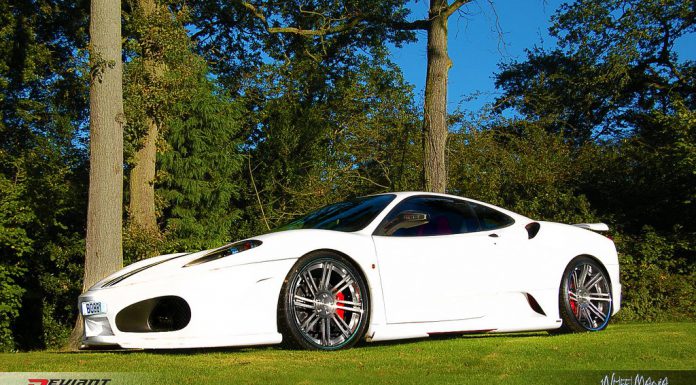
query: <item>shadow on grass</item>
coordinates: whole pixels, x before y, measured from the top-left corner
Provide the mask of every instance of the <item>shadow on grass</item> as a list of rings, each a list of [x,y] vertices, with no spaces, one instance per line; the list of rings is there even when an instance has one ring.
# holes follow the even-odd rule
[[[267,346],[259,345],[248,347],[218,347],[196,348],[164,349],[124,349],[116,347],[104,347],[94,348],[94,347],[82,349],[75,351],[62,351],[50,352],[54,354],[76,354],[74,355],[97,353],[103,353],[127,355],[134,354],[179,355],[192,355],[216,353],[248,353],[262,351],[267,351],[282,350],[293,351],[293,349],[284,348],[281,346],[272,345]]]
[[[260,346],[242,347],[223,347],[201,348],[163,349],[121,349],[114,346],[92,347],[75,351],[67,351],[51,352],[54,354],[74,354],[97,353],[106,353],[127,355],[138,353],[142,354],[165,355],[193,355],[217,353],[252,353],[262,351],[277,351],[298,352],[304,350],[287,347],[283,345],[258,345]],[[443,341],[475,339],[531,338],[532,337],[551,337],[553,336],[545,332],[526,332],[522,333],[494,333],[460,334],[440,334],[423,338],[419,338],[395,340],[371,342],[360,342],[354,349],[364,349],[369,350],[375,348],[416,345],[431,341]]]

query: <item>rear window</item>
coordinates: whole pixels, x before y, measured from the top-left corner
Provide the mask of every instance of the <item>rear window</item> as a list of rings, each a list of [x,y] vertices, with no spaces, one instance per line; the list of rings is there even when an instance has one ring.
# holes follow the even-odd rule
[[[473,209],[479,221],[480,231],[494,230],[512,225],[514,223],[514,219],[509,216],[491,208],[478,204],[472,202],[468,202]]]

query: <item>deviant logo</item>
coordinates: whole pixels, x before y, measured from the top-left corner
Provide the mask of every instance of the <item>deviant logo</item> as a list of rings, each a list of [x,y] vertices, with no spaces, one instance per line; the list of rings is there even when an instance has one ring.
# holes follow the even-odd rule
[[[58,379],[54,378],[50,379],[43,378],[41,379],[28,379],[28,385],[107,385],[112,379],[92,379],[70,378]]]

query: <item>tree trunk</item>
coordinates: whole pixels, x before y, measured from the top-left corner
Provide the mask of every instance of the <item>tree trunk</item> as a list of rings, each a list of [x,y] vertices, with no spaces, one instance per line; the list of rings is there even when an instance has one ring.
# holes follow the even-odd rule
[[[154,186],[156,171],[157,140],[159,133],[159,124],[154,117],[147,117],[146,125],[147,131],[142,142],[142,146],[136,153],[134,157],[134,166],[130,174],[129,193],[130,191],[129,214],[130,224],[135,226],[135,231],[144,231],[151,236],[159,233],[156,215]],[[145,46],[143,52],[144,69],[149,79],[156,80],[162,77],[166,69],[164,64],[153,59],[154,53],[150,51],[149,47]],[[147,21],[158,13],[157,5],[154,0],[138,0],[137,5],[142,17]]]
[[[426,191],[445,193],[447,179],[445,160],[446,139],[448,134],[447,117],[447,94],[448,72],[452,64],[447,52],[447,28],[448,16],[444,11],[447,7],[447,0],[430,0],[430,23],[428,29],[427,58],[427,72],[425,92],[424,120],[423,127],[424,165],[424,179]]]
[[[136,231],[142,230],[150,234],[158,232],[156,219],[154,185],[156,166],[157,143],[158,133],[158,124],[148,117],[147,122],[148,129],[141,147],[136,153],[134,157],[134,166],[130,174],[129,192],[130,191],[129,213],[130,225],[134,226]]]
[[[83,292],[89,288],[99,280],[122,267],[122,245],[123,161],[123,126],[125,118],[123,112],[121,44],[121,8],[120,1],[106,0],[92,0],[90,16],[90,60],[92,77],[90,83],[90,168],[85,261],[84,269]],[[69,339],[69,348],[78,348],[83,332],[81,317],[79,317]]]

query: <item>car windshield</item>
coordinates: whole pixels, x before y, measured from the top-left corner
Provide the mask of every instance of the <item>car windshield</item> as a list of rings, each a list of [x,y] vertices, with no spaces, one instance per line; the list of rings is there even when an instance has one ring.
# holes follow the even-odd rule
[[[273,232],[297,229],[321,229],[348,232],[352,232],[361,230],[374,220],[374,219],[396,196],[392,194],[363,197],[329,205],[319,209],[274,230]]]

